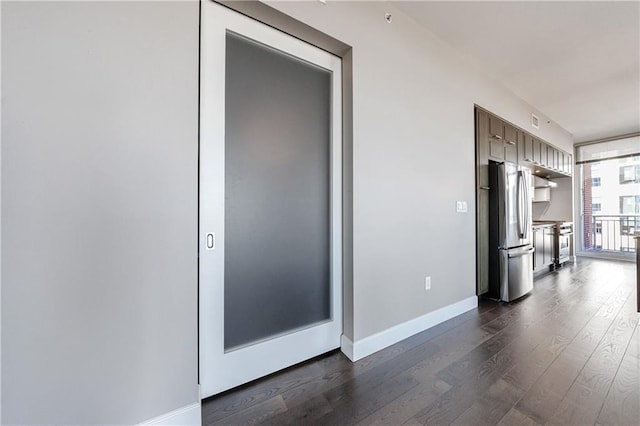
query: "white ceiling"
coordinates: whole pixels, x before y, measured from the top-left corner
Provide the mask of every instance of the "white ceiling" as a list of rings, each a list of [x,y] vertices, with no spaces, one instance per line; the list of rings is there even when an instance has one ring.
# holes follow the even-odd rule
[[[400,1],[393,4],[458,51],[480,69],[503,83],[507,88],[542,112],[574,135],[576,142],[621,135],[640,131],[640,1],[617,2],[569,1],[490,2],[479,1],[462,2]]]

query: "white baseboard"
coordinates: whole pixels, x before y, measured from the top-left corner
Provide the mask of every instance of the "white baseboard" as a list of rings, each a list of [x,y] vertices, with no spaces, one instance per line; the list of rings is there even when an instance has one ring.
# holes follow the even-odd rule
[[[473,296],[455,303],[436,310],[414,319],[398,325],[355,342],[352,341],[343,335],[341,339],[341,350],[351,361],[356,361],[403,340],[413,335],[428,329],[445,321],[470,310],[477,308],[478,304],[478,300],[477,296]]]
[[[355,361],[354,356],[354,346],[353,341],[348,338],[344,335],[342,335],[341,338],[341,345],[340,349],[350,360]]]
[[[201,406],[200,402],[197,402],[154,418],[139,424],[138,426],[167,426],[171,425],[182,426],[199,426],[202,424],[201,413]]]

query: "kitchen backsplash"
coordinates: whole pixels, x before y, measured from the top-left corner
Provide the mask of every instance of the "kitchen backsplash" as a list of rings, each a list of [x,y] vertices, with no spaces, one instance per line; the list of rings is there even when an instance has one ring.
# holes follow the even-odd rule
[[[533,203],[532,214],[533,221],[540,220],[556,220],[573,221],[572,212],[573,199],[572,196],[572,177],[560,178],[552,180],[558,184],[556,188],[551,188],[551,202]]]

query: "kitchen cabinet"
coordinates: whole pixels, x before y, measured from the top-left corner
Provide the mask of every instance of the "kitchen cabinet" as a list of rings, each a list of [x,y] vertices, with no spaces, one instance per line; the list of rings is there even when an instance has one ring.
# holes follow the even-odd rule
[[[555,157],[557,149],[532,134],[497,117],[477,106],[475,110],[476,157],[476,274],[476,289],[479,296],[489,291],[488,257],[489,247],[489,195],[488,166],[490,160],[501,162],[506,161],[523,165],[532,169],[541,169],[541,175],[545,176],[545,171],[553,177],[571,176],[572,160],[571,154],[562,152],[562,156]],[[538,239],[534,262],[541,270],[553,264],[553,243],[550,239],[551,234],[545,235],[544,231],[535,231],[534,239]],[[550,198],[550,188],[535,191],[545,196],[541,198],[548,202]],[[550,168],[556,161],[555,172]],[[560,162],[564,162],[564,172]],[[539,166],[534,168],[533,164]]]
[[[488,114],[488,132],[486,136],[488,143],[488,158],[495,161],[506,161],[518,164],[518,144],[522,133],[513,126],[508,124],[496,117]]]
[[[545,225],[541,226],[534,226],[533,231],[533,244],[535,249],[534,256],[534,272],[548,271],[548,270],[552,269],[555,262],[555,252],[554,243],[555,225]]]
[[[504,129],[504,156],[505,160],[514,163],[518,163],[518,154],[517,150],[520,133],[516,128],[508,124],[505,124]]]
[[[534,140],[532,136],[524,132],[522,139],[522,160],[525,162],[534,163]]]
[[[488,164],[488,160],[501,162],[505,161],[528,166],[535,165],[547,169],[553,177],[571,176],[570,154],[558,149],[538,138],[485,111],[478,109],[476,114],[477,158],[479,165]],[[479,186],[486,186],[484,182]]]
[[[562,171],[564,161],[564,157],[563,153],[559,150],[554,148],[555,152],[556,162],[555,161],[556,170],[560,172]]]
[[[545,166],[547,162],[547,144],[538,139],[534,137],[533,142],[533,151],[534,163],[537,165]]]
[[[534,254],[534,271],[540,270],[544,264],[544,232],[543,228],[539,228],[535,227],[537,228],[533,228],[533,244],[535,249]]]
[[[547,148],[547,153],[545,167],[552,170],[554,169],[554,160],[555,162],[554,153],[554,148],[549,146]]]
[[[477,232],[476,239],[477,267],[476,274],[477,286],[476,291],[479,296],[489,291],[488,272],[489,261],[488,254],[488,234],[489,222],[488,218],[489,206],[489,190],[488,173],[489,151],[489,118],[488,113],[480,109],[476,109],[476,180],[477,184],[476,197],[477,208],[476,212]]]
[[[556,225],[552,226],[546,227],[544,229],[544,248],[545,246],[544,255],[544,264],[552,268],[555,263],[555,246],[554,242]]]
[[[540,158],[539,162],[540,166],[549,168],[549,152],[548,148],[549,148],[547,144],[541,141],[540,142]]]
[[[570,176],[572,172],[572,155],[568,153],[563,153],[563,169],[562,171],[566,174]]]
[[[494,160],[499,161],[505,161],[504,134],[504,122],[496,117],[489,115],[489,132],[488,136],[489,146],[489,157]]]

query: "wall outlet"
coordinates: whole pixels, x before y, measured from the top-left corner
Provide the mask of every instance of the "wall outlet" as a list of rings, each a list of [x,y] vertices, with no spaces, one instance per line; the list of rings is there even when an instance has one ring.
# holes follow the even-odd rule
[[[425,290],[430,290],[431,288],[431,278],[432,277],[428,276],[426,277],[425,278]]]
[[[467,202],[465,201],[457,201],[456,204],[456,211],[459,213],[467,213],[468,209],[467,208]]]

